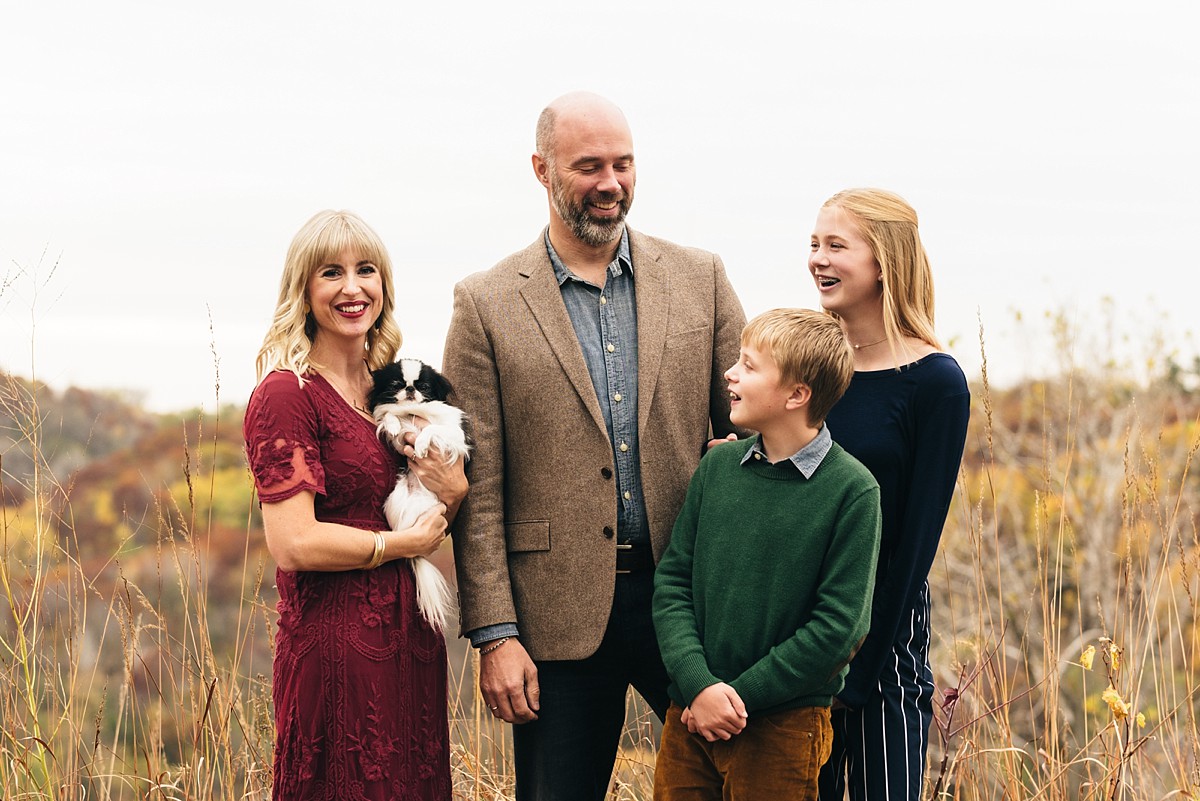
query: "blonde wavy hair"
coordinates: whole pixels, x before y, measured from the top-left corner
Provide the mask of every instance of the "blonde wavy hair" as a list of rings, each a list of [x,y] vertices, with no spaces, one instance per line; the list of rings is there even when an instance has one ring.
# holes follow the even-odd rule
[[[934,332],[934,288],[930,263],[919,236],[917,212],[902,197],[889,191],[873,188],[855,188],[838,192],[823,204],[823,208],[838,207],[852,217],[860,232],[869,244],[882,275],[884,329],[894,360],[904,337],[914,337],[937,349],[943,349]]]
[[[336,260],[347,249],[355,249],[360,256],[373,262],[380,272],[383,292],[382,311],[367,335],[366,358],[369,369],[376,370],[393,361],[402,343],[402,334],[394,319],[394,285],[391,262],[382,240],[360,217],[349,211],[324,210],[311,217],[295,235],[288,250],[273,320],[256,358],[257,381],[275,369],[292,371],[300,380],[312,368],[320,368],[309,357],[316,330],[307,309],[307,289],[310,278],[317,269]]]

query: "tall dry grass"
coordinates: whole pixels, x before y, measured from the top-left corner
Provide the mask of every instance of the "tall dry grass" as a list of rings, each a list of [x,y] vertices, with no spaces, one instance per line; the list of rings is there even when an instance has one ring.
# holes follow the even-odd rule
[[[988,386],[976,386],[969,451],[934,572],[934,667],[940,692],[926,796],[959,799],[1200,799],[1195,715],[1200,487],[1192,466],[1200,441],[1196,397],[1164,370],[1156,380],[1132,382],[1121,371],[1073,369],[1015,390],[994,391]],[[123,520],[116,546],[103,562],[85,559],[74,529],[72,477],[52,475],[42,445],[47,421],[36,383],[11,380],[0,386],[0,405],[16,423],[8,438],[34,458],[22,475],[6,474],[0,454],[0,481],[22,483],[24,503],[0,508],[0,797],[7,799],[258,799],[268,797],[273,738],[269,685],[274,596],[270,564],[263,558],[253,501],[246,500],[239,558],[228,564],[229,544],[212,516],[230,457],[219,446],[221,417],[179,421],[183,457],[175,492],[162,495],[152,517]],[[487,711],[475,688],[473,658],[460,646],[451,662],[453,771],[458,799],[512,798],[511,735]],[[633,699],[612,798],[649,799],[657,730],[645,708]],[[233,604],[234,617],[217,621],[213,609]]]
[[[1150,380],[1133,382],[1134,366],[1115,364],[1090,349],[1082,367],[1069,358],[1057,378],[1029,383],[1021,391],[993,393],[987,383],[986,354],[959,491],[931,579],[934,590],[935,668],[939,690],[929,792],[932,797],[962,799],[1155,799],[1200,797],[1196,717],[1200,486],[1194,463],[1200,443],[1200,406],[1193,388],[1197,376],[1161,359]],[[1068,336],[1058,346],[1069,357],[1076,344]]]

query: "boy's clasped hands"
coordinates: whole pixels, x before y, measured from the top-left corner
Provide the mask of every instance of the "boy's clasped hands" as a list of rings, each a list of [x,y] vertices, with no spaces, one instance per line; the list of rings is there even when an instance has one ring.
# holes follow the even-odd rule
[[[744,703],[736,691],[725,682],[718,682],[702,690],[693,700],[690,706],[684,709],[681,716],[681,723],[686,726],[690,733],[702,735],[707,741],[728,740],[745,728],[748,715]]]

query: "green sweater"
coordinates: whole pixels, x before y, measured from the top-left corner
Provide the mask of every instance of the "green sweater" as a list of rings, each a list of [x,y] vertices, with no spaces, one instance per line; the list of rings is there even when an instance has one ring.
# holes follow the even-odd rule
[[[847,664],[868,630],[880,531],[879,487],[867,469],[835,443],[808,480],[788,460],[777,466],[752,458],[744,465],[739,463],[755,439],[717,446],[705,456],[692,479],[668,547],[656,571],[653,609],[655,626],[665,666],[672,679],[670,695],[680,706],[688,706],[700,691],[722,680],[732,686],[752,713],[810,706],[827,706],[842,687]]]

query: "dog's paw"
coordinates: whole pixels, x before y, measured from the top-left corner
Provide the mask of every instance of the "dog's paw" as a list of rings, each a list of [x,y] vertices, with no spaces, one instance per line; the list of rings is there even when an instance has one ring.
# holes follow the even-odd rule
[[[403,426],[400,420],[397,416],[391,414],[387,414],[382,417],[378,424],[378,430],[384,432],[393,440],[400,436],[403,431]]]

